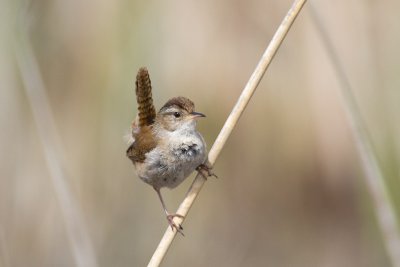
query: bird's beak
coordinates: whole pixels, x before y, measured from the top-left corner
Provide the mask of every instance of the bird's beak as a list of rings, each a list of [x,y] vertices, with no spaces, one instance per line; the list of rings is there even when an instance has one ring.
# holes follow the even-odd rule
[[[203,117],[207,117],[203,114],[198,112],[193,112],[189,113],[193,116],[190,117],[194,118]]]

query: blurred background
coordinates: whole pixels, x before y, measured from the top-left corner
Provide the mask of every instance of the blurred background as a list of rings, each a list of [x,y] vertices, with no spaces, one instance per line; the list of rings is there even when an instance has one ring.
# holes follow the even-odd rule
[[[171,97],[181,95],[194,100],[197,110],[208,116],[197,125],[210,147],[262,54],[292,2],[267,0],[206,1],[78,1],[12,1],[2,0],[0,12],[0,266],[146,266],[167,226],[157,195],[152,188],[137,178],[131,162],[125,155],[127,145],[123,138],[136,114],[134,81],[138,67],[147,66],[151,75],[155,104],[159,108]],[[399,99],[400,72],[399,1],[335,1],[322,0],[308,2],[292,28],[217,161],[214,170],[220,179],[209,178],[183,226],[186,236],[177,236],[162,266],[388,266],[390,262],[384,247],[358,155],[341,100],[339,83],[310,15],[308,4],[312,3],[324,24],[354,89],[354,93],[368,128],[398,214],[400,210],[399,176],[400,142]],[[178,207],[193,179],[194,174],[175,190],[163,190],[167,206],[172,212]],[[39,70],[47,98],[41,103],[40,83],[35,78]],[[55,122],[44,115],[48,104]],[[32,54],[37,64],[31,64]]]

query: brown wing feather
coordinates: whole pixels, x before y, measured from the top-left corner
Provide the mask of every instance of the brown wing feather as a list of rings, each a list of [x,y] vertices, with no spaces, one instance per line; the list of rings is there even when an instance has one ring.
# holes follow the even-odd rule
[[[135,141],[130,145],[126,152],[127,157],[131,159],[133,163],[138,162],[142,162],[146,159],[145,154],[155,148],[157,144],[157,140],[156,140],[151,132],[152,131],[151,126],[144,126],[142,127],[141,127],[138,133],[134,134]]]

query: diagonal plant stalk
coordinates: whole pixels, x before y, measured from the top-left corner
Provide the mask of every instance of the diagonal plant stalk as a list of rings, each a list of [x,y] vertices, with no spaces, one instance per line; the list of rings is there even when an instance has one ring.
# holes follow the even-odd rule
[[[28,36],[28,32],[25,28],[26,25],[20,21],[17,37],[15,41],[15,51],[17,62],[28,101],[31,107],[33,117],[38,133],[44,153],[45,159],[63,217],[73,256],[77,267],[94,267],[98,266],[94,249],[79,206],[69,188],[67,170],[64,158],[65,158],[59,134],[46,92],[45,86],[40,72],[40,68],[38,64]],[[25,17],[25,13],[21,11],[21,19]]]
[[[276,32],[254,71],[242,92],[236,104],[231,112],[210,151],[208,156],[209,162],[213,165],[234,128],[236,124],[251,98],[268,67],[292,25],[295,19],[301,10],[306,1],[307,0],[295,0]],[[166,254],[177,232],[168,227],[153,255],[147,267],[155,267],[160,265]],[[204,178],[198,174],[195,179],[181,204],[178,209],[177,213],[186,216],[205,182]],[[182,218],[175,218],[176,223],[181,224],[183,220]]]
[[[375,213],[382,236],[384,245],[393,267],[400,267],[400,242],[399,223],[396,216],[395,208],[391,200],[389,191],[381,169],[378,162],[376,152],[373,148],[372,142],[362,115],[355,99],[350,81],[338,56],[327,33],[322,20],[311,4],[310,9],[311,18],[333,67],[340,85],[342,102],[352,134],[356,144],[356,148],[361,160],[362,168],[365,174],[364,178],[368,189],[373,201]]]

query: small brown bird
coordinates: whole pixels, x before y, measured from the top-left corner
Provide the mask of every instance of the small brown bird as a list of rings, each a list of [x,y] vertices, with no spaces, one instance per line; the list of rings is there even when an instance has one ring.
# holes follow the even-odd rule
[[[184,97],[176,97],[169,100],[160,110],[157,115],[153,104],[151,83],[148,72],[146,68],[140,68],[136,78],[136,95],[138,106],[138,116],[132,124],[132,141],[126,153],[133,163],[140,179],[152,186],[156,191],[159,197],[171,228],[183,234],[181,225],[176,225],[173,220],[174,217],[183,217],[182,215],[169,213],[163,200],[160,190],[162,187],[175,188],[191,174],[194,170],[198,170],[204,178],[211,176],[215,176],[211,171],[207,160],[206,147],[205,141],[201,135],[196,129],[197,118],[205,117],[205,114],[195,112],[195,107],[192,101]]]

